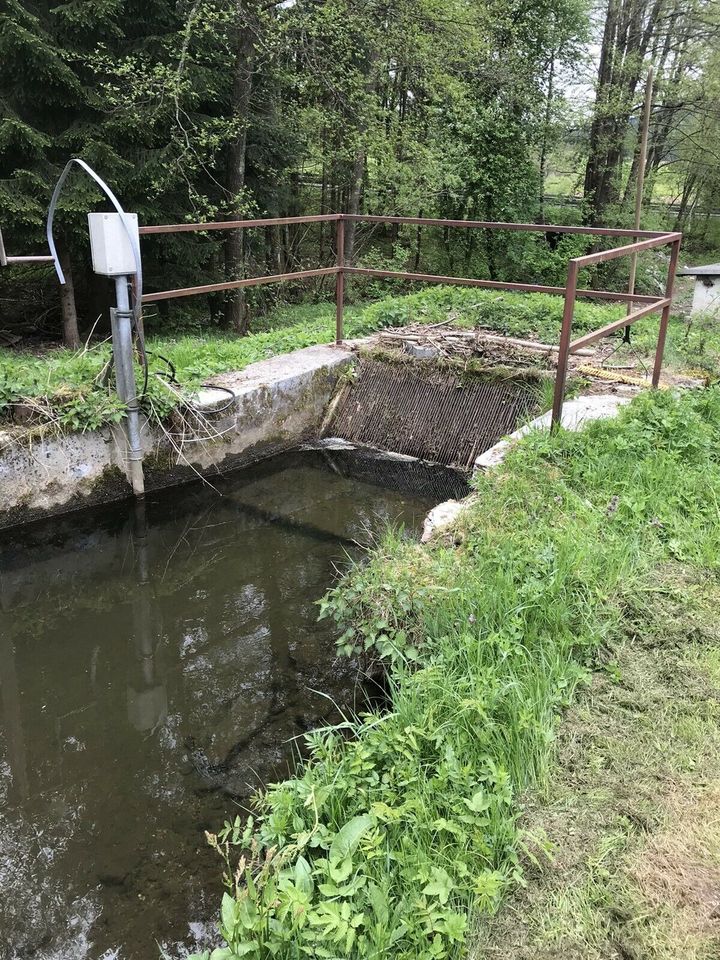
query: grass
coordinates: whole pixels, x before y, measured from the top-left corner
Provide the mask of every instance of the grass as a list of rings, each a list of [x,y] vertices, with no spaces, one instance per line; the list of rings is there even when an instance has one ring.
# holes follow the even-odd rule
[[[280,306],[256,324],[256,332],[244,338],[218,333],[148,337],[151,373],[144,403],[148,415],[161,420],[180,402],[182,392],[168,390],[167,381],[154,375],[169,371],[163,357],[171,361],[183,390],[191,392],[221,372],[242,369],[253,362],[304,347],[330,341],[334,331],[334,308],[331,304]],[[12,423],[20,412],[22,421],[56,428],[61,431],[92,429],[122,419],[123,409],[115,395],[98,382],[110,356],[109,344],[103,343],[78,352],[61,349],[48,350],[43,356],[0,348],[0,422]],[[562,314],[562,298],[540,294],[517,294],[453,287],[434,287],[405,297],[388,297],[371,305],[349,307],[346,316],[346,337],[361,337],[381,328],[415,322],[432,324],[449,319],[453,325],[469,328],[480,325],[505,334],[557,342]],[[667,353],[671,367],[708,374],[720,365],[720,334],[715,323],[698,318],[691,322],[678,317],[672,321]],[[600,326],[622,315],[620,306],[590,302],[578,302],[575,325],[578,334]],[[658,321],[651,319],[637,326],[634,343],[639,351],[648,356],[653,352]]]
[[[717,826],[720,797],[720,643],[716,612],[720,594],[718,578],[703,576],[694,568],[671,562],[661,568],[655,581],[628,598],[624,636],[605,651],[590,687],[568,713],[559,732],[558,761],[544,797],[527,797],[522,825],[530,836],[544,839],[533,862],[527,860],[527,887],[516,892],[493,923],[478,924],[469,957],[511,960],[564,958],[589,960],[616,957],[656,960],[709,960],[720,952],[720,831]]]
[[[169,390],[166,380],[153,374],[169,371],[164,357],[172,363],[183,390],[191,392],[217,374],[230,370],[241,370],[254,362],[304,347],[331,341],[334,335],[334,305],[328,304],[279,307],[259,324],[257,332],[242,338],[226,334],[149,336],[147,342],[151,371],[144,403],[147,413],[161,420],[179,403],[178,392]],[[43,356],[0,348],[0,420],[11,421],[19,406],[25,419],[38,424],[51,424],[61,430],[90,430],[122,418],[123,410],[113,393],[98,382],[110,356],[110,345],[103,343],[78,352],[61,349],[50,350]],[[390,298],[365,307],[349,307],[346,316],[346,337],[362,337],[382,327],[395,326],[411,320],[430,323],[450,315],[454,324],[471,327],[478,322],[504,332],[549,334],[560,325],[561,301],[555,297],[536,295],[512,295],[500,298],[485,291],[467,291],[441,287],[408,297]],[[616,315],[617,307],[584,304],[579,310],[579,322],[597,326]],[[143,382],[138,369],[138,382]]]
[[[656,607],[648,598],[661,591],[665,570],[683,568],[692,583],[717,583],[720,530],[720,391],[711,388],[677,396],[669,392],[639,396],[615,421],[594,424],[580,434],[531,435],[500,470],[479,480],[474,500],[451,535],[428,550],[392,534],[324,600],[321,612],[338,620],[342,652],[382,657],[390,667],[391,698],[388,711],[348,720],[345,729],[316,732],[309,737],[310,757],[293,779],[270,787],[258,800],[258,820],[230,822],[213,841],[227,864],[221,930],[227,944],[215,956],[356,958],[392,956],[402,960],[483,956],[482,937],[492,935],[490,919],[519,883],[531,883],[544,845],[530,829],[523,799],[551,785],[562,712],[572,704],[577,690],[593,690],[593,666],[602,661],[608,680],[618,684],[625,662],[620,652],[632,636],[652,635]],[[590,849],[582,881],[557,888],[539,911],[532,942],[548,944],[546,956],[568,956],[558,946],[576,935],[580,957],[590,944],[602,956],[603,916],[623,895],[610,889],[614,866],[625,851],[625,834],[615,822]],[[652,692],[638,684],[638,693],[648,698],[645,735],[660,750],[661,736],[685,736],[701,746],[705,732],[698,718],[667,702],[667,727],[657,724]],[[593,803],[603,810],[608,753],[579,744],[580,755],[596,779]],[[598,738],[612,735],[604,717],[593,718]],[[635,754],[629,747],[624,761],[618,758],[617,783]],[[641,807],[641,794],[632,783],[623,792]],[[692,841],[712,855],[706,836]],[[717,720],[717,703],[711,700],[707,717]],[[503,927],[492,945],[504,950]],[[666,854],[658,834],[657,863]],[[615,731],[622,746],[621,716]]]
[[[558,343],[562,318],[563,298],[541,294],[521,294],[485,291],[456,287],[437,287],[401,298],[391,298],[368,307],[366,313],[379,326],[400,325],[411,322],[435,323],[450,317],[455,325],[463,327],[483,326],[510,336],[534,337],[545,343]],[[665,355],[665,368],[677,372],[687,372],[715,379],[720,368],[720,332],[716,318],[709,316],[686,317],[684,306],[689,287],[679,285],[678,308],[671,317]],[[600,302],[579,300],[576,305],[573,332],[578,335],[600,327],[624,315],[624,307]],[[659,317],[650,316],[633,327],[632,338],[634,352],[646,359],[653,358],[657,340]]]
[[[110,345],[105,343],[78,352],[62,349],[52,350],[42,357],[0,348],[0,418],[10,416],[18,404],[30,409],[32,419],[40,423],[53,423],[63,430],[93,429],[122,417],[122,407],[107,389],[97,383],[110,355]],[[169,369],[163,358],[171,361],[182,388],[191,392],[214,375],[229,370],[240,370],[254,362],[304,347],[330,341],[334,327],[329,306],[319,307],[308,317],[308,308],[299,308],[296,323],[290,310],[281,311],[275,328],[242,338],[214,333],[202,336],[149,336],[147,346],[151,370],[165,374]],[[178,394],[169,389],[166,380],[151,374],[144,403],[148,413],[159,418],[166,416],[178,404]],[[348,323],[348,336],[360,335],[365,328],[351,314]],[[138,383],[142,383],[141,372],[137,370]]]

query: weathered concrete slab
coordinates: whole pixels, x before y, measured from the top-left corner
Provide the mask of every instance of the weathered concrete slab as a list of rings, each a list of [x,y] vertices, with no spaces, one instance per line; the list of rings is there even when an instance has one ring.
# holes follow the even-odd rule
[[[286,449],[318,435],[325,410],[341,374],[353,357],[351,350],[334,346],[313,346],[253,364],[242,371],[223,374],[214,380],[223,390],[206,388],[190,398],[188,408],[172,417],[171,423],[164,428],[144,422],[142,432],[143,451],[146,458],[146,487],[150,490],[191,479],[198,473],[218,473]],[[0,432],[0,527],[128,496],[124,442],[120,431],[107,429],[61,437],[43,436],[20,430]]]
[[[439,504],[428,513],[424,521],[421,542],[426,543],[430,541],[436,532],[444,530],[450,527],[462,512],[464,508],[464,502],[452,499]]]

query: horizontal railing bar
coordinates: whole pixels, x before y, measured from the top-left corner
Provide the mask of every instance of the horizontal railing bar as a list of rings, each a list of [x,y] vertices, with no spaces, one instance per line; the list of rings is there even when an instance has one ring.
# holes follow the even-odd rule
[[[520,292],[537,292],[561,295],[565,295],[565,287],[496,281],[423,274],[354,267],[344,267],[344,272],[348,274],[374,276],[379,278],[400,279],[421,282],[443,283]],[[663,298],[601,290],[578,290],[576,295],[588,298],[617,300],[619,302],[629,302],[658,303]]]
[[[336,266],[326,268],[314,269],[276,275],[242,279],[179,289],[169,290],[146,294],[142,295],[142,303],[149,303],[164,300],[205,294],[271,283],[305,279],[324,276],[336,275],[340,269]]]
[[[460,227],[532,232],[543,232],[577,234],[616,237],[638,237],[657,238],[671,235],[666,231],[651,231],[620,228],[609,228],[530,223],[521,223],[463,220],[455,220],[374,215],[354,215],[346,214],[341,217],[346,221],[401,224],[424,226]]]
[[[139,226],[140,235],[166,234],[186,232],[201,232],[213,230],[226,230],[240,228],[264,227],[297,224],[303,224],[331,222],[341,219],[342,215],[337,214],[261,219],[247,220],[217,221],[202,223],[191,223]]]
[[[52,256],[45,255],[41,256],[7,256],[5,259],[6,264],[31,264],[54,263],[54,259]]]
[[[651,239],[647,239],[634,243],[578,257],[573,259],[580,269],[593,264],[604,262],[624,256],[671,244],[683,235],[678,233],[666,233]]]
[[[657,302],[646,306],[629,314],[623,318],[595,331],[589,333],[571,342],[569,349],[571,354],[596,341],[603,338],[620,329],[630,326],[642,318],[667,306],[672,302],[668,299],[661,299]]]
[[[434,218],[421,218],[375,215],[326,214],[320,215],[256,219],[139,226],[140,235],[166,234],[185,232],[198,232],[244,228],[256,228],[272,226],[329,222],[341,220],[359,222],[398,224],[403,225],[472,228],[528,232],[542,232],[604,236],[618,238],[648,238],[675,237],[666,231],[635,230],[627,228],[610,228],[567,225],[466,220],[454,220]]]

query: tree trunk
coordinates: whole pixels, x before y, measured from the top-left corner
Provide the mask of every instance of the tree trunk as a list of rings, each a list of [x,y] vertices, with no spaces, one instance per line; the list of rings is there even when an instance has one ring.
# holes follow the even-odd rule
[[[684,183],[677,217],[675,223],[674,228],[677,232],[684,230],[691,198],[697,179],[697,173],[693,171],[688,174]]]
[[[590,136],[590,146],[585,175],[584,194],[589,207],[591,224],[603,220],[605,209],[620,198],[618,179],[622,165],[625,140],[643,67],[643,62],[652,40],[665,21],[660,16],[663,0],[646,0],[609,0],[599,66],[596,101]]]
[[[594,215],[600,203],[599,192],[603,181],[602,158],[601,154],[603,142],[607,136],[609,119],[607,115],[609,94],[612,79],[613,61],[617,39],[617,24],[620,4],[621,0],[609,0],[605,23],[599,64],[595,106],[589,141],[589,153],[585,171],[584,190],[585,199],[590,203]]]
[[[64,245],[59,248],[58,253],[62,269],[65,276],[65,285],[60,288],[61,309],[63,325],[63,340],[66,347],[77,350],[81,344],[79,333],[72,267],[67,249]]]
[[[552,115],[552,105],[554,94],[554,82],[555,54],[554,50],[551,54],[548,70],[548,82],[544,121],[540,153],[540,189],[538,221],[543,224],[545,220],[545,183],[547,176],[547,158],[549,150],[550,130]]]
[[[238,127],[235,139],[229,144],[226,156],[225,187],[230,203],[227,219],[241,219],[243,211],[243,194],[245,185],[247,135],[253,75],[253,38],[248,22],[248,14],[243,4],[238,2],[237,9],[238,21],[236,54],[233,77],[233,114]],[[245,266],[244,259],[244,241],[242,228],[227,231],[224,245],[225,267],[225,278],[229,281],[243,278]],[[248,322],[244,288],[228,291],[225,302],[225,323],[242,336],[247,333]]]
[[[418,224],[416,232],[415,257],[414,258],[414,272],[419,272],[421,258],[422,228]],[[422,208],[418,212],[418,219],[422,219],[424,216],[424,212]]]
[[[365,149],[360,145],[356,151],[351,180],[347,213],[354,215],[359,214],[363,180],[365,169]],[[345,260],[348,265],[352,265],[355,245],[356,225],[355,221],[348,221],[345,230]]]
[[[323,215],[326,213],[327,202],[327,166],[323,158],[322,166],[321,185],[320,208],[320,214]],[[318,262],[321,266],[324,265],[325,257],[325,223],[321,222],[319,226],[319,239]]]

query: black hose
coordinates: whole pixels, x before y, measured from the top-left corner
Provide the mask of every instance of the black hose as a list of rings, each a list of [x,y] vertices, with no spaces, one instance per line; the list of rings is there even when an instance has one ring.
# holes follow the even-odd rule
[[[155,371],[155,375],[181,388],[181,384],[177,376],[177,371],[175,365],[170,359],[159,353],[154,351],[145,351],[143,343],[143,351],[146,358],[150,356],[155,357],[167,365],[169,372]],[[235,402],[236,397],[234,393],[231,389],[211,383],[203,383],[199,386],[203,389],[210,389],[223,392],[228,395],[229,400],[220,407],[213,410],[213,414],[219,414],[224,412],[230,408]],[[195,413],[200,415],[204,412],[192,404],[188,399],[184,400],[185,405]]]
[[[217,414],[222,413],[234,405],[236,398],[234,392],[228,388],[209,383],[200,384],[202,389],[210,389],[223,392],[229,395],[230,399],[222,406],[213,410],[212,413]],[[187,405],[197,413],[201,413],[201,411],[189,404]]]

